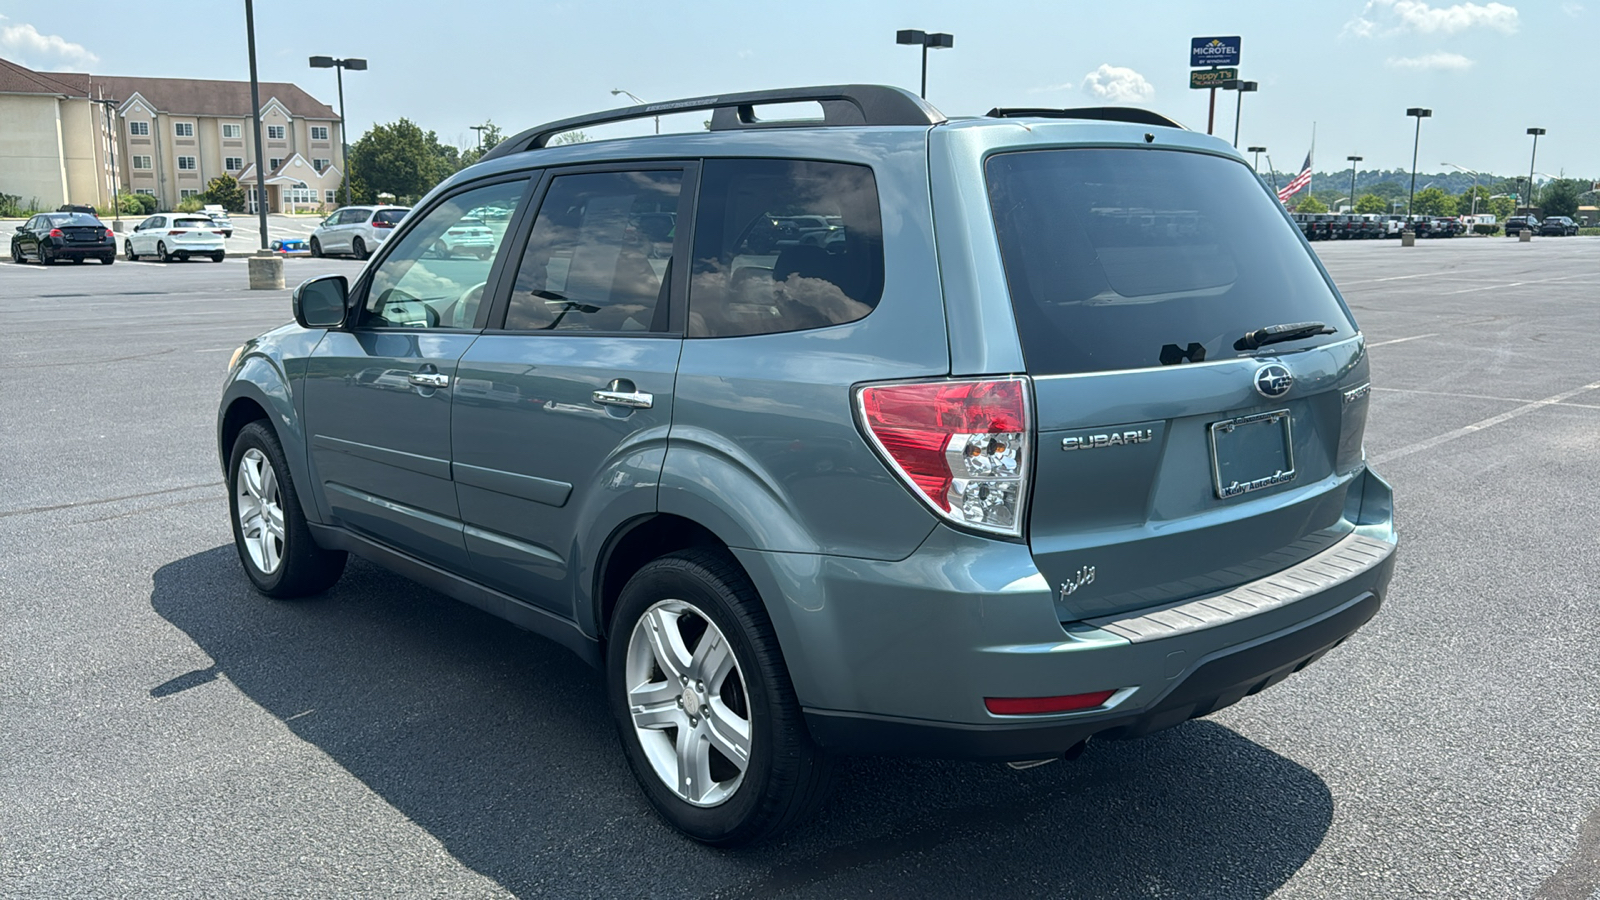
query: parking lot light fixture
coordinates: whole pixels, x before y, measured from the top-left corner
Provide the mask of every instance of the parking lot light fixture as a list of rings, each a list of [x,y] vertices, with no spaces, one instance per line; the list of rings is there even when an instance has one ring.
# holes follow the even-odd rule
[[[631,92],[621,89],[612,89],[610,92],[612,96],[625,95],[639,105],[645,105],[646,101]],[[654,117],[654,128],[655,134],[659,135],[659,115]]]
[[[1242,111],[1242,97],[1243,93],[1258,91],[1259,83],[1252,81],[1234,81],[1232,89],[1237,92],[1235,130],[1233,140],[1233,147],[1237,148],[1240,128],[1240,119]]]
[[[1530,160],[1530,174],[1528,179],[1527,200],[1526,206],[1531,210],[1534,205],[1534,170],[1538,137],[1546,133],[1546,129],[1530,127],[1525,132],[1533,138]]]
[[[1365,159],[1361,156],[1357,155],[1351,155],[1346,157],[1352,164],[1351,184],[1350,195],[1349,199],[1353,210],[1355,205],[1356,181],[1356,164]]]
[[[918,45],[922,48],[920,97],[925,99],[926,95],[927,66],[928,50],[933,49],[947,49],[953,47],[953,35],[946,33],[929,33],[913,29],[897,30],[896,44],[907,45]]]
[[[345,116],[345,108],[342,89],[342,72],[347,69],[354,71],[360,71],[368,69],[367,60],[359,58],[339,59],[327,56],[312,56],[309,61],[311,68],[336,68],[338,73],[339,120],[341,139],[345,206],[351,205],[349,147]],[[264,185],[264,178],[261,174],[262,160],[257,159],[258,176]]]
[[[1259,176],[1259,163],[1260,155],[1266,152],[1268,148],[1264,146],[1250,146],[1246,150],[1254,155],[1253,162],[1253,167]]]
[[[1478,199],[1476,192],[1480,173],[1450,162],[1443,162],[1440,164],[1452,167],[1464,173],[1473,175],[1474,181],[1472,191],[1472,203],[1470,215],[1476,216],[1476,207]]]
[[[1416,131],[1414,139],[1413,166],[1406,210],[1409,217],[1412,212],[1412,201],[1414,201],[1417,158],[1420,141],[1420,124],[1422,118],[1431,117],[1432,109],[1414,107],[1407,109],[1406,114],[1416,118]]]

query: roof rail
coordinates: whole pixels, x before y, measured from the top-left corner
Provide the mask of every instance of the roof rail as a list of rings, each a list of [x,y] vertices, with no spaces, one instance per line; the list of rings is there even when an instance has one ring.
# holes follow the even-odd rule
[[[1185,129],[1183,125],[1162,115],[1145,109],[1128,107],[1096,107],[1061,109],[1041,108],[1004,108],[996,107],[985,114],[992,118],[1022,118],[1026,117],[1079,119],[1111,121]]]
[[[834,85],[736,93],[638,105],[558,120],[528,129],[505,140],[483,155],[485,161],[514,153],[544,148],[552,137],[586,127],[696,110],[712,110],[711,131],[793,127],[869,125],[881,126],[894,125],[930,126],[947,122],[946,116],[917,96],[901,88],[875,85]],[[798,102],[818,102],[823,109],[823,119],[765,121],[756,117],[754,106]]]

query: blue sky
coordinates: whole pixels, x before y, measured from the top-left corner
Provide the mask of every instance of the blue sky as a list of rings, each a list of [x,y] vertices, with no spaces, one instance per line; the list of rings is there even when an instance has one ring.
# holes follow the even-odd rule
[[[1523,0],[1455,3],[1418,0],[1236,0],[1229,2],[888,2],[821,0],[781,5],[717,0],[683,3],[410,2],[290,3],[262,0],[255,5],[261,79],[293,81],[334,105],[334,72],[307,68],[309,55],[366,57],[371,70],[347,74],[345,92],[352,133],[404,116],[460,146],[473,143],[472,125],[491,119],[510,133],[539,122],[618,105],[610,89],[623,88],[651,101],[743,90],[847,81],[918,86],[919,51],[893,43],[896,28],[952,32],[956,46],[930,54],[929,100],[949,115],[979,114],[994,106],[1072,106],[1116,103],[1148,107],[1204,131],[1208,92],[1188,89],[1188,40],[1201,35],[1242,36],[1241,77],[1261,83],[1245,100],[1240,145],[1265,144],[1278,170],[1298,169],[1316,131],[1318,171],[1338,171],[1351,153],[1365,156],[1362,168],[1410,168],[1414,122],[1404,109],[1431,106],[1435,116],[1423,123],[1419,170],[1443,171],[1442,161],[1506,175],[1528,172],[1531,125],[1548,129],[1538,146],[1539,172],[1600,178],[1600,116],[1595,113],[1593,69],[1600,0]],[[248,77],[242,0],[204,2],[182,17],[134,13],[128,4],[32,5],[0,0],[0,56],[43,70],[242,80]],[[1232,138],[1235,95],[1219,92],[1216,133]]]

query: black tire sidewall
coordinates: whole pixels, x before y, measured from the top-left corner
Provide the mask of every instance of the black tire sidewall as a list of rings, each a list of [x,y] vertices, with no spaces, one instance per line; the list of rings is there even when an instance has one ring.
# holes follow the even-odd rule
[[[267,422],[258,420],[243,426],[229,454],[227,482],[230,521],[236,549],[247,576],[260,593],[279,599],[303,597],[322,593],[338,580],[345,566],[346,554],[342,551],[331,551],[318,546],[312,536],[301,507],[299,496],[279,440]],[[272,467],[278,484],[284,524],[283,550],[277,570],[270,574],[261,572],[250,558],[245,546],[238,514],[238,488],[239,465],[245,453],[252,448],[261,450]]]
[[[628,762],[648,799],[671,824],[698,840],[713,844],[742,842],[741,833],[750,830],[752,817],[759,814],[773,774],[777,746],[775,700],[770,675],[761,670],[752,636],[733,607],[741,602],[731,588],[700,567],[672,555],[645,566],[623,589],[611,626],[606,663],[607,695]],[[625,671],[628,643],[636,621],[656,602],[666,599],[684,600],[703,612],[727,638],[744,680],[751,723],[751,756],[741,785],[729,799],[716,807],[696,807],[678,798],[660,779],[640,746],[630,715],[625,686]]]

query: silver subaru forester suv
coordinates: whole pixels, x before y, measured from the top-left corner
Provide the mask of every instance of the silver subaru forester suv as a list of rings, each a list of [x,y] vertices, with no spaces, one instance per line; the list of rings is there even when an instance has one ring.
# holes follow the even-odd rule
[[[1220,709],[1305,667],[1357,630],[1379,610],[1396,549],[1390,487],[1366,465],[1362,438],[1370,396],[1364,338],[1329,277],[1279,203],[1232,147],[1140,109],[1005,110],[955,121],[894,87],[835,86],[689,99],[552,122],[510,138],[419,202],[356,278],[316,277],[293,292],[295,322],[249,341],[232,360],[217,425],[240,561],[260,592],[285,599],[329,590],[352,552],[552,639],[602,671],[622,744],[646,797],[667,821],[694,839],[726,847],[771,837],[820,802],[835,754],[905,754],[1025,763],[1077,755],[1088,740],[1136,737]],[[710,111],[706,132],[553,145],[558,134],[669,111]],[[454,253],[442,238],[468,219],[493,231],[486,252]],[[815,103],[816,120],[763,120],[765,105]]]

